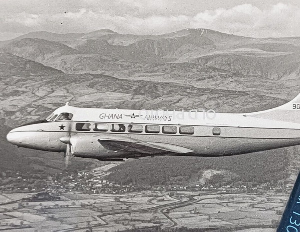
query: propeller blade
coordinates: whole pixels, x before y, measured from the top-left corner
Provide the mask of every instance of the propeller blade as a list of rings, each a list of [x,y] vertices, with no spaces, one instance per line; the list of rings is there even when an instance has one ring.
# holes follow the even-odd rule
[[[71,156],[72,158],[71,148],[71,144],[69,143],[68,142],[65,153],[64,154],[65,168],[68,168],[68,166],[70,162]]]
[[[70,161],[71,157],[73,156],[71,150],[71,136],[72,124],[70,123],[67,124],[67,129],[68,135],[65,137],[60,138],[60,140],[61,142],[66,144],[67,145],[66,150],[64,154],[64,158],[65,168],[68,168]]]

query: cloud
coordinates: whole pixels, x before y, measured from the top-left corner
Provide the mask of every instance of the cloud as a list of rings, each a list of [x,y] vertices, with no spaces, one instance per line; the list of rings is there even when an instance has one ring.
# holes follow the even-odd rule
[[[220,8],[200,11],[192,15],[186,14],[171,13],[170,3],[176,0],[158,0],[154,1],[142,0],[103,0],[100,5],[98,0],[85,0],[79,1],[73,1],[78,3],[81,7],[77,8],[72,6],[71,10],[63,10],[55,11],[54,8],[48,12],[44,11],[41,13],[24,11],[7,14],[1,14],[0,19],[0,31],[7,34],[12,33],[23,33],[32,31],[43,30],[61,33],[74,32],[87,32],[105,28],[111,29],[121,33],[148,34],[159,34],[166,33],[187,28],[206,28],[240,35],[257,37],[284,36],[300,36],[300,7],[290,4],[279,3],[263,8],[258,7],[251,4],[243,4],[234,6],[230,8]]]
[[[167,14],[166,10],[170,5],[170,1],[174,0],[150,0],[152,1],[146,0],[102,0],[101,3],[97,0],[83,0],[86,6],[89,10],[98,11],[98,10],[115,15],[123,16],[128,15],[137,16],[143,18],[152,15],[163,15]]]
[[[39,15],[35,14],[30,14],[23,12],[19,14],[17,18],[13,16],[5,18],[6,23],[11,23],[9,22],[15,23],[26,26],[27,27],[35,27],[39,25]]]
[[[230,9],[219,9],[201,12],[194,17],[191,22],[191,26],[195,28],[199,27],[203,27],[223,31],[221,32],[233,33],[246,36],[260,37],[281,36],[300,36],[300,8],[296,6],[280,3],[263,10],[250,4],[245,4],[236,6]]]

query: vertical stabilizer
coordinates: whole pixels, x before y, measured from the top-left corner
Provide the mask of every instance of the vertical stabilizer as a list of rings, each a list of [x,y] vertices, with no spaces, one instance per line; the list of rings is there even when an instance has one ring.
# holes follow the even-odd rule
[[[261,118],[273,120],[283,121],[296,123],[300,123],[300,94],[298,94],[294,99],[287,103],[281,106],[271,109],[263,111],[246,114],[248,116],[258,117]]]

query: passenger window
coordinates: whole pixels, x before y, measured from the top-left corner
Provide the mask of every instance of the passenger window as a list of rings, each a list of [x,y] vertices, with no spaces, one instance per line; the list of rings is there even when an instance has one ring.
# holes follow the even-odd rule
[[[90,131],[91,124],[89,123],[76,123],[76,130],[79,131]]]
[[[179,133],[182,134],[194,134],[194,127],[192,126],[181,126],[179,129]]]
[[[95,126],[96,127],[92,130],[97,131],[104,131],[104,132],[108,131],[108,124],[98,123],[96,123]]]
[[[214,127],[212,130],[213,135],[220,135],[221,133],[221,128],[217,127]]]
[[[112,128],[111,131],[114,132],[125,132],[125,125],[123,124],[112,124]]]
[[[175,126],[163,126],[162,128],[162,132],[166,134],[176,134],[177,132],[177,127]]]
[[[147,125],[146,128],[146,132],[149,133],[159,133],[160,131],[160,126],[158,125]]]
[[[69,113],[61,113],[57,119],[58,120],[71,120],[73,116],[73,114]]]
[[[143,126],[141,125],[129,124],[128,127],[128,132],[139,133],[143,132]]]

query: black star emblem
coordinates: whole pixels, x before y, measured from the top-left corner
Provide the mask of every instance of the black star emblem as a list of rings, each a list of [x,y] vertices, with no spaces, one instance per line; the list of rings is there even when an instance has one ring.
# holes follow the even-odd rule
[[[58,126],[60,127],[60,130],[64,130],[65,126],[63,125]]]

